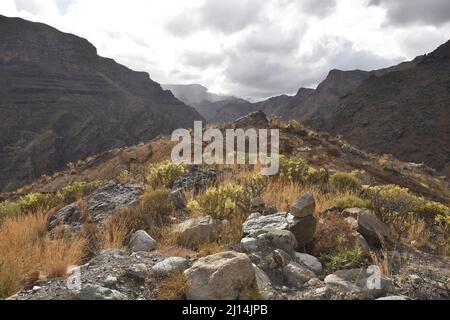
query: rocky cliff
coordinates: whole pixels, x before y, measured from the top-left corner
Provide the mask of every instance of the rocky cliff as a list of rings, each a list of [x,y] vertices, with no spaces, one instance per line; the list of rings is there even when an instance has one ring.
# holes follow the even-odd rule
[[[86,40],[71,34],[63,33],[49,26],[20,19],[0,16],[0,190],[12,190],[44,174],[48,174],[64,167],[67,163],[117,147],[121,147],[152,138],[161,133],[169,133],[175,128],[192,126],[194,119],[203,119],[196,111],[176,99],[169,91],[165,91],[144,72],[135,72],[109,59],[98,56],[95,47]]]

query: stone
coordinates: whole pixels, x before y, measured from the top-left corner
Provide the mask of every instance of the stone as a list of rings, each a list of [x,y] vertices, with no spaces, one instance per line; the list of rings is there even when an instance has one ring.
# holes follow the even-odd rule
[[[256,237],[269,231],[274,229],[291,231],[294,235],[297,241],[297,247],[301,248],[313,240],[316,229],[317,219],[312,215],[301,218],[296,218],[288,213],[276,213],[278,214],[269,215],[245,221],[243,225],[243,233],[252,237]]]
[[[303,299],[306,300],[330,300],[331,295],[330,288],[326,286],[322,286],[324,287],[315,288],[310,290],[304,294]]]
[[[296,200],[291,206],[289,210],[289,213],[298,218],[303,218],[312,215],[314,215],[315,211],[316,203],[314,197],[309,193],[305,193],[302,197]]]
[[[182,257],[169,257],[158,263],[154,265],[151,269],[157,276],[167,276],[177,271],[186,269],[187,268],[189,261],[186,259]]]
[[[322,273],[323,269],[321,262],[315,257],[311,255],[303,253],[300,253],[296,252],[294,256],[296,261],[300,264],[306,267],[317,275],[319,275]]]
[[[247,219],[247,220],[251,220],[256,219],[262,216],[262,214],[258,212],[253,212],[255,213],[250,214]]]
[[[269,125],[269,121],[267,118],[266,114],[262,111],[257,111],[237,119],[234,122],[234,126],[237,128],[246,128],[251,127],[257,129],[267,128]]]
[[[227,252],[223,252],[205,257],[198,260],[188,269],[184,273],[188,280],[188,286],[186,292],[186,296],[188,300],[235,300],[239,298],[243,287],[253,285],[255,281],[255,270],[252,263],[246,254],[230,251]]]
[[[288,230],[270,229],[266,233],[262,234],[257,237],[257,243],[259,248],[268,248],[281,249],[289,253],[294,251],[297,246],[297,241],[294,235]]]
[[[107,287],[111,287],[116,285],[118,281],[117,277],[109,275],[106,279],[105,278],[104,285]]]
[[[392,280],[382,275],[380,269],[374,265],[368,266],[370,267],[357,269],[341,270],[337,271],[325,278],[325,283],[331,287],[333,287],[345,292],[361,293],[361,297],[367,299],[374,299],[386,295],[393,285]]]
[[[353,235],[354,235],[356,239],[356,243],[362,250],[365,255],[369,255],[370,253],[370,247],[368,243],[364,237],[359,233],[358,232],[354,232]]]
[[[142,251],[149,252],[153,251],[156,247],[156,242],[151,236],[147,234],[147,232],[143,230],[139,230],[134,233],[131,238],[129,244],[129,249],[133,252],[137,252]]]
[[[194,247],[200,243],[205,242],[210,242],[215,240],[219,232],[222,227],[220,220],[214,219],[210,216],[202,216],[202,217],[190,219],[183,222],[175,226],[174,230],[178,235],[179,243],[185,245]]]
[[[253,265],[253,266],[255,270],[255,280],[257,288],[259,292],[265,300],[269,300],[273,298],[275,294],[274,290],[271,283],[270,279],[266,273],[261,269],[255,265]]]
[[[146,265],[144,264],[136,264],[131,266],[126,270],[126,274],[128,277],[138,281],[144,282],[147,276],[148,270]]]
[[[246,237],[242,239],[240,243],[242,251],[249,253],[254,252],[258,250],[258,243],[256,238],[248,237]]]
[[[367,240],[369,244],[377,245],[381,245],[383,241],[387,241],[391,240],[389,227],[382,222],[377,218],[375,216],[370,210],[362,210],[359,214],[357,219],[358,225],[358,232]]]
[[[83,286],[80,291],[76,293],[76,298],[79,300],[127,300],[127,296],[119,291],[107,288],[98,285],[88,284]]]
[[[79,230],[84,223],[82,211],[88,212],[92,223],[103,225],[103,224],[109,216],[118,210],[137,205],[142,194],[142,185],[134,184],[121,185],[114,182],[109,182],[100,187],[89,195],[83,198],[83,211],[78,202],[73,203],[63,208],[49,218],[49,223],[48,230],[52,230],[59,225],[64,225],[74,230]]]
[[[218,177],[218,172],[212,169],[208,170],[202,170],[199,166],[193,165],[188,172],[181,175],[176,178],[172,187],[172,191],[180,190],[181,192],[187,191],[191,191],[197,192],[205,188],[214,184]]]
[[[255,211],[261,210],[261,211],[265,208],[265,204],[263,199],[261,198],[263,197],[257,197],[252,199],[251,200],[251,209]]]
[[[283,269],[283,275],[285,279],[287,284],[292,287],[300,287],[311,279],[316,277],[314,273],[305,267],[295,262],[289,262]]]
[[[285,267],[286,265],[292,261],[292,257],[287,253],[284,251],[280,249],[275,249],[277,250],[272,251],[272,259],[274,263],[275,264],[271,267],[274,268]]]
[[[357,219],[360,213],[365,211],[369,209],[363,208],[347,208],[342,211],[341,215],[346,218],[350,217],[356,219]]]
[[[170,197],[170,198],[175,209],[176,209],[180,210],[185,208],[186,206],[186,201],[183,189],[180,188],[172,191],[171,190]]]

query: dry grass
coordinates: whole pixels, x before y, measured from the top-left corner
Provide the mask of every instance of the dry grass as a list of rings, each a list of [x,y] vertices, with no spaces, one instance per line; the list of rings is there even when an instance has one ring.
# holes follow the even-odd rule
[[[314,197],[316,201],[316,212],[318,213],[323,211],[327,209],[327,205],[329,201],[329,195],[325,194],[321,191],[319,187],[312,185],[307,185],[303,186],[292,182],[285,182],[279,179],[274,180],[269,184],[267,189],[263,196],[265,203],[270,204],[275,204],[279,212],[280,211],[287,211],[292,204],[300,197],[307,192],[311,193]]]
[[[389,256],[389,252],[383,247],[383,249],[379,253],[372,251],[370,253],[371,258],[374,265],[378,266],[382,275],[389,277],[391,277],[392,272],[391,261],[390,257]]]
[[[51,277],[65,275],[68,266],[77,264],[82,261],[85,253],[85,241],[81,238],[68,239],[55,237],[50,239],[46,233],[47,223],[47,215],[43,213],[32,214],[13,218],[6,218],[0,228],[0,297],[5,297],[12,294],[21,289],[26,282],[36,278],[40,274]]]
[[[102,233],[101,242],[101,247],[105,249],[110,248],[119,249],[123,249],[127,246],[125,244],[127,239],[130,237],[132,230],[127,220],[123,219],[123,216],[120,216],[119,219],[111,219],[106,225]]]
[[[179,300],[184,299],[188,283],[188,279],[181,270],[175,273],[164,279],[162,279],[157,283],[156,292],[156,298],[159,300]]]
[[[198,251],[200,257],[204,257],[222,252],[230,251],[228,250],[230,249],[223,245],[216,242],[213,242],[209,243],[204,243],[200,245],[199,246],[197,251]]]

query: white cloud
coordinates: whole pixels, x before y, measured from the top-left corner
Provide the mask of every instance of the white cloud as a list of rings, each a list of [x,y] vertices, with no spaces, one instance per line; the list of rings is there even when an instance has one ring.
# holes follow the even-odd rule
[[[448,1],[436,0],[422,20],[420,11],[409,8],[411,20],[405,22],[398,8],[400,1],[369,0],[197,0],[1,0],[0,13],[9,16],[18,16],[31,20],[47,23],[65,32],[70,32],[85,38],[96,46],[100,55],[111,57],[133,69],[147,71],[154,80],[163,83],[201,83],[214,91],[255,98],[261,98],[271,95],[296,92],[300,86],[315,86],[332,68],[355,69],[370,69],[387,66],[402,59],[412,59],[416,55],[426,53],[450,38],[450,27],[446,20],[447,14],[439,11],[438,3],[445,6]],[[418,8],[432,2],[426,0],[413,0]]]

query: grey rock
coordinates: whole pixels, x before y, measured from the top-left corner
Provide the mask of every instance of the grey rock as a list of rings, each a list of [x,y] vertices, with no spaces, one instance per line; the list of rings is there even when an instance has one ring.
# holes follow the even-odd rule
[[[301,218],[294,218],[292,223],[290,224],[289,229],[294,235],[297,240],[298,248],[302,248],[313,240],[316,231],[317,223],[317,219],[312,215]]]
[[[251,220],[256,219],[262,216],[262,214],[258,212],[253,212],[255,213],[250,214],[247,219],[247,220]]]
[[[131,266],[126,270],[126,274],[128,277],[138,281],[144,282],[147,276],[148,270],[146,265],[144,264],[136,264]]]
[[[156,247],[156,242],[147,232],[143,230],[139,230],[134,233],[131,238],[129,244],[129,249],[133,252],[137,252],[142,251],[149,252],[153,251]]]
[[[151,269],[157,276],[167,276],[174,272],[181,270],[183,270],[188,267],[189,262],[187,259],[180,257],[170,257],[154,265]]]
[[[257,239],[258,247],[263,248],[272,248],[276,249],[278,248],[283,250],[289,253],[294,251],[297,246],[297,241],[294,235],[289,230],[271,229],[265,233],[258,236]]]
[[[277,250],[273,250],[272,253],[271,257],[273,262],[273,265],[270,266],[273,268],[277,268],[284,267],[292,261],[292,257],[287,253],[284,251],[280,249],[275,249]]]
[[[109,182],[100,187],[89,195],[83,198],[83,211],[77,202],[71,204],[63,208],[50,217],[48,229],[51,230],[60,225],[66,225],[76,230],[80,229],[84,223],[82,211],[88,212],[92,222],[102,225],[110,215],[118,210],[136,205],[139,201],[140,197],[142,194],[142,185],[134,184],[121,185],[114,182]]]
[[[188,279],[188,286],[186,296],[188,300],[236,300],[240,295],[243,287],[253,285],[255,281],[255,270],[252,263],[246,254],[230,251],[228,252],[223,252],[205,257],[198,260],[190,268],[185,271],[185,274]]]
[[[368,244],[380,245],[382,241],[387,241],[391,240],[389,227],[382,222],[377,218],[375,216],[370,210],[363,210],[358,214],[358,220],[357,218],[358,226],[358,232],[370,243]]]
[[[317,275],[321,275],[323,268],[321,262],[315,257],[311,255],[302,253],[295,252],[295,260],[300,264],[306,267]]]
[[[275,294],[275,292],[272,286],[270,279],[266,273],[261,269],[255,265],[253,265],[253,266],[255,270],[255,280],[257,288],[259,292],[264,299],[268,300],[273,298]]]
[[[379,300],[396,301],[403,301],[408,300],[408,298],[403,296],[385,296],[387,297],[382,297],[375,300]]]
[[[105,278],[104,285],[107,287],[111,287],[116,285],[118,281],[117,277],[109,275],[106,279]]]
[[[107,288],[98,285],[88,284],[82,287],[80,291],[76,293],[76,298],[80,300],[126,300],[127,296],[119,291]]]
[[[174,230],[178,235],[179,242],[184,245],[191,246],[195,246],[203,242],[210,242],[217,238],[219,232],[222,227],[222,223],[220,221],[209,216],[204,216],[202,217],[190,219],[179,224],[175,226]]]
[[[241,247],[241,249],[245,252],[249,253],[254,252],[258,250],[258,244],[257,239],[250,237],[246,237],[242,239],[240,243]]]
[[[311,279],[316,277],[314,273],[305,267],[295,262],[291,262],[283,268],[283,274],[285,278],[287,284],[292,287],[300,287]]]
[[[316,203],[314,197],[309,193],[305,193],[302,197],[296,200],[294,204],[292,204],[289,210],[289,214],[290,213],[295,217],[299,218],[303,218],[312,215],[314,215],[315,211]]]
[[[237,119],[234,122],[235,127],[238,128],[246,128],[251,127],[257,129],[263,128],[267,128],[269,124],[269,119],[268,121],[267,117],[264,112],[260,111],[257,111]]]
[[[186,201],[183,189],[179,188],[172,191],[171,190],[170,198],[174,207],[175,208],[180,210],[185,208],[186,206]]]

